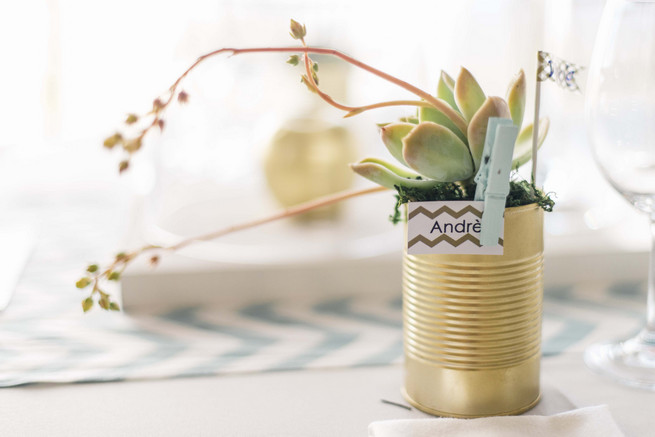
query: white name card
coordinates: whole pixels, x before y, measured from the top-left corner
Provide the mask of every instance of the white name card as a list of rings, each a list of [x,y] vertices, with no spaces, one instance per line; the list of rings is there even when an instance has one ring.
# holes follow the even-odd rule
[[[408,202],[407,253],[411,255],[430,254],[460,254],[503,255],[504,229],[496,246],[481,246],[480,241],[480,234],[484,201],[433,201],[431,202]]]

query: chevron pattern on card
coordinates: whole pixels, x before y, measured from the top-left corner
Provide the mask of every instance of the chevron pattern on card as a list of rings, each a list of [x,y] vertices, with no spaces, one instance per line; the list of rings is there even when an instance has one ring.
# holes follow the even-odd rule
[[[422,235],[419,235],[408,242],[408,248],[410,248],[416,244],[422,243],[432,248],[440,243],[445,242],[453,247],[457,247],[466,242],[469,241],[479,247],[481,247],[480,240],[468,234],[458,239],[454,239],[449,236],[445,234],[443,234],[433,240],[431,240]],[[502,246],[504,244],[504,240],[501,238],[498,239],[498,244]]]
[[[482,216],[482,212],[472,206],[467,206],[458,211],[456,211],[447,206],[444,206],[434,211],[431,211],[421,206],[420,206],[410,212],[408,216],[410,220],[416,216],[422,214],[431,219],[434,219],[440,215],[445,212],[454,218],[459,218],[467,213],[471,213],[479,218],[483,217]]]

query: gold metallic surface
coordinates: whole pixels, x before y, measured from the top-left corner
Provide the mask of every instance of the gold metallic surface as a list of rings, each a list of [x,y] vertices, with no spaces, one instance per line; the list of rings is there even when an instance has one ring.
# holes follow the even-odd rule
[[[539,398],[539,383],[543,273],[543,210],[535,205],[505,209],[504,255],[404,255],[403,276],[403,304],[405,363],[405,380],[404,395],[413,406],[431,414],[459,417],[474,417],[520,413],[534,406]]]
[[[331,125],[319,119],[308,118],[289,120],[273,137],[264,160],[264,172],[269,189],[275,198],[282,206],[287,207],[295,205],[349,188],[353,184],[354,174],[348,165],[356,159],[354,140],[349,131],[342,127]],[[335,204],[307,212],[298,217],[303,220],[338,218],[341,204]]]

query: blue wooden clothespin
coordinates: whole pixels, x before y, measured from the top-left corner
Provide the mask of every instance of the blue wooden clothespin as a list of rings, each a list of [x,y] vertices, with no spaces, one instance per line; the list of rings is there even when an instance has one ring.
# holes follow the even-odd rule
[[[476,186],[475,201],[484,201],[484,208],[481,225],[480,245],[485,246],[496,246],[504,225],[503,217],[507,195],[509,194],[509,175],[511,168],[514,145],[518,134],[518,129],[510,119],[491,117],[488,122],[487,132],[479,170],[475,177]]]

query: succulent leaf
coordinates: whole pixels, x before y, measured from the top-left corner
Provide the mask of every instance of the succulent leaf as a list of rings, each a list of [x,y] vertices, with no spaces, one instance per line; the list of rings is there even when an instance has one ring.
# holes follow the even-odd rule
[[[461,113],[469,123],[485,101],[485,95],[479,84],[468,70],[462,67],[454,87],[454,98]]]
[[[451,107],[455,110],[459,112],[459,109],[456,104],[453,92],[455,84],[455,81],[446,72],[442,71],[440,77],[437,88],[437,97],[448,102]]]
[[[417,125],[410,123],[406,123],[401,122],[397,123],[392,123],[382,127],[380,130],[382,140],[385,145],[393,157],[401,163],[407,165],[402,154],[402,139]]]
[[[373,163],[381,165],[394,173],[399,176],[412,179],[420,178],[420,175],[408,169],[399,167],[378,158],[370,157],[364,159],[360,161],[360,164],[367,163]]]
[[[430,188],[441,183],[433,180],[415,179],[405,178],[395,173],[387,166],[374,162],[363,162],[350,165],[351,169],[361,176],[366,178],[377,184],[390,189],[394,189],[397,185],[408,188]]]
[[[532,146],[533,124],[528,124],[519,134],[514,148],[513,157],[512,168],[515,169],[521,166],[527,162],[532,158]],[[539,128],[537,144],[537,148],[539,149],[545,140],[549,127],[549,118],[542,118],[539,122]]]
[[[428,178],[443,182],[452,182],[466,179],[472,176],[474,172],[473,163],[467,146],[449,129],[441,125],[427,121],[418,124],[403,140],[403,156],[410,167]]]
[[[467,134],[469,142],[469,146],[472,158],[475,165],[475,172],[479,168],[484,146],[487,130],[488,121],[490,117],[510,118],[510,112],[507,104],[501,97],[488,97],[483,104],[475,114],[469,124]]]
[[[398,120],[401,122],[411,123],[415,125],[419,123],[418,118],[415,116],[408,116],[406,117],[402,117]]]
[[[418,110],[418,116],[419,122],[430,121],[439,124],[448,128],[454,133],[466,144],[469,144],[465,134],[447,117],[440,111],[438,109],[429,107],[420,107]]]
[[[509,108],[512,120],[515,126],[517,126],[520,131],[523,122],[526,100],[526,80],[524,71],[521,69],[509,84],[506,98]]]

